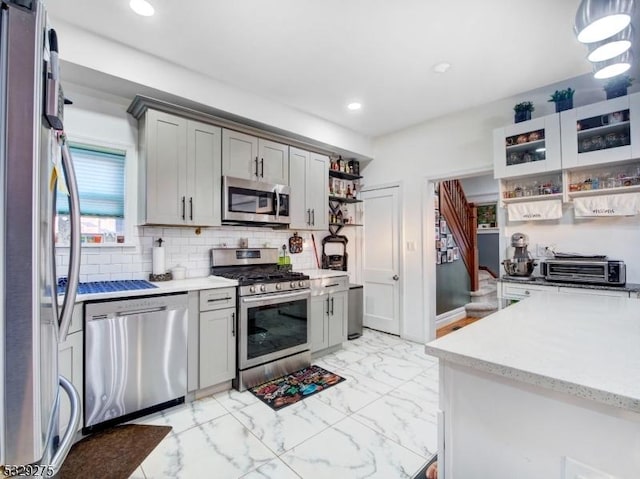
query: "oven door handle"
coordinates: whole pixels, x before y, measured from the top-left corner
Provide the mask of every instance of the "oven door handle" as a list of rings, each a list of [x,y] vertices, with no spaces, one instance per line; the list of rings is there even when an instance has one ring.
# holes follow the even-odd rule
[[[242,298],[242,303],[255,303],[262,302],[267,300],[276,299],[286,299],[299,297],[306,296],[310,296],[310,290],[305,290],[300,292],[288,293],[283,294],[281,293],[259,295],[247,298]]]

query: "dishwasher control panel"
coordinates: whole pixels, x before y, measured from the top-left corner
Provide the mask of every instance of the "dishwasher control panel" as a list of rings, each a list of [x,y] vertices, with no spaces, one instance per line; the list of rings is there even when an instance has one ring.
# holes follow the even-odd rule
[[[171,294],[139,297],[109,301],[104,300],[86,303],[86,316],[86,320],[103,319],[109,316],[129,314],[141,314],[147,312],[188,308],[188,293],[179,293],[177,294]]]

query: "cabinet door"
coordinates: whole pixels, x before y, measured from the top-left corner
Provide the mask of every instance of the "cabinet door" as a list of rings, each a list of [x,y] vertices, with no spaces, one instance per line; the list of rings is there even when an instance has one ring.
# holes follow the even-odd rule
[[[329,157],[315,153],[311,153],[309,157],[309,165],[307,171],[306,206],[311,212],[311,229],[318,230],[328,230],[328,198],[329,164],[330,162]]]
[[[83,390],[83,332],[82,331],[67,335],[66,341],[58,345],[58,357],[59,373],[70,381],[79,393],[82,408],[82,402],[84,397]],[[70,418],[70,404],[66,394],[61,394],[59,419],[60,433],[64,434]]]
[[[258,179],[259,170],[258,153],[258,141],[257,137],[238,132],[231,130],[224,129],[222,132],[222,175],[251,180]]]
[[[289,173],[291,193],[290,198],[290,229],[307,229],[310,225],[311,211],[306,201],[307,179],[308,178],[307,169],[309,165],[309,152],[291,146],[289,153]]]
[[[500,178],[522,176],[559,170],[561,169],[560,125],[559,114],[552,115],[523,122],[494,130],[494,178]]]
[[[276,184],[289,185],[289,146],[264,139],[258,139],[258,145],[259,167],[259,180]]]
[[[234,378],[236,370],[236,325],[235,308],[228,309],[200,312],[199,365],[199,388],[206,388]]]
[[[312,353],[326,348],[329,346],[328,315],[327,313],[328,309],[329,295],[322,295],[320,296],[315,296],[311,298],[311,336],[310,340]]]
[[[176,116],[159,112],[149,109],[145,115],[145,135],[146,171],[142,173],[146,175],[146,222],[153,224],[181,225],[185,224],[187,195],[187,170],[186,166],[187,158],[187,120]]]
[[[559,287],[559,292],[565,294],[583,295],[596,296],[619,297],[629,298],[630,296],[628,291],[604,290],[584,288]]]
[[[502,290],[501,299],[523,299],[541,293],[558,293],[558,286],[529,285],[516,285],[512,283],[502,282],[501,292]]]
[[[348,340],[347,339],[348,292],[345,291],[330,294],[330,303],[329,308],[330,312],[329,317],[329,346],[334,346]]]
[[[221,222],[221,128],[193,121],[188,121],[187,159],[188,177],[187,223],[200,226],[219,226]]]
[[[640,95],[636,94],[629,96],[625,96],[561,112],[563,168],[570,168],[603,164],[637,158],[640,153],[640,113],[638,106]]]

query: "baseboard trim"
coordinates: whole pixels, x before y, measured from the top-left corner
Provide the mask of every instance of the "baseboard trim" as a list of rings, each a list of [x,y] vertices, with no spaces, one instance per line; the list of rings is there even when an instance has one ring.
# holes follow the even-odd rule
[[[437,316],[435,321],[436,329],[445,326],[458,320],[466,317],[466,312],[464,306],[455,309],[447,312]]]

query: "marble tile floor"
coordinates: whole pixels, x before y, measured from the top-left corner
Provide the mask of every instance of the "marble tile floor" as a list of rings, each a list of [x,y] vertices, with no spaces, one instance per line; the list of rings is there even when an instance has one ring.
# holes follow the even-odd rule
[[[437,442],[438,369],[436,359],[425,355],[423,345],[365,328],[362,338],[345,343],[342,350],[316,359],[313,363],[345,377],[346,381],[295,404],[275,412],[247,391],[242,393],[232,390],[163,411],[134,422],[138,423],[173,426],[173,430],[146,459],[130,479],[182,478],[249,479],[325,479],[378,478],[389,479],[412,478],[435,453]]]

